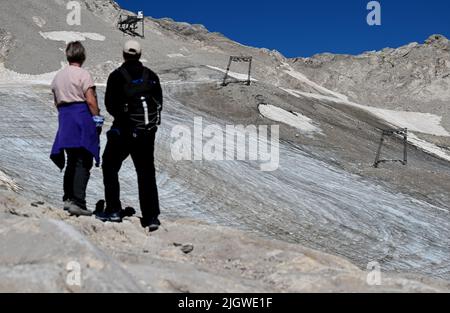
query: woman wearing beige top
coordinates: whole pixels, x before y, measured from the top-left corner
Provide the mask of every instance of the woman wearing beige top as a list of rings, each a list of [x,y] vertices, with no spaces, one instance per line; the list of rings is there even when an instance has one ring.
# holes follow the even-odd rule
[[[93,214],[86,208],[86,190],[94,158],[98,167],[100,150],[99,135],[104,119],[100,115],[95,89],[95,85],[91,76],[82,66],[86,58],[85,50],[81,42],[72,42],[67,45],[66,54],[69,65],[56,75],[52,83],[52,90],[59,115],[59,126],[55,141],[52,149],[51,158],[58,167],[62,170],[66,167],[64,178],[64,194],[63,198],[65,210],[68,210],[70,214],[78,216]],[[67,167],[66,164],[66,154],[67,156]]]

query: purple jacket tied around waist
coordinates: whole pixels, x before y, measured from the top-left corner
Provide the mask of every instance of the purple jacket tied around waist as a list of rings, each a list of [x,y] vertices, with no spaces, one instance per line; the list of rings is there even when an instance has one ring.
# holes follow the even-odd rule
[[[100,147],[99,138],[95,124],[92,119],[92,116],[86,103],[82,102],[65,105],[58,108],[59,114],[59,126],[50,157],[55,164],[62,170],[65,166],[65,157],[64,150],[72,148],[83,148],[90,152],[95,159],[97,168],[99,166],[100,160]]]

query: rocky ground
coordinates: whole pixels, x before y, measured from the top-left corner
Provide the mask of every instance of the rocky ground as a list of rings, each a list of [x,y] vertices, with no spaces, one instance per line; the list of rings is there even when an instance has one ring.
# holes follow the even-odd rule
[[[361,270],[343,259],[299,246],[278,241],[262,239],[253,234],[229,228],[210,225],[193,220],[164,220],[164,225],[159,231],[149,236],[140,226],[137,218],[130,218],[121,224],[104,224],[92,218],[79,218],[69,217],[66,212],[39,201],[32,203],[18,195],[1,189],[0,194],[0,249],[9,252],[0,254],[0,291],[41,292],[248,292],[252,293],[277,292],[440,292],[449,291],[450,285],[443,281],[426,279],[422,277],[381,273],[381,286],[370,286],[367,282],[369,273]],[[79,269],[80,285],[71,277]]]

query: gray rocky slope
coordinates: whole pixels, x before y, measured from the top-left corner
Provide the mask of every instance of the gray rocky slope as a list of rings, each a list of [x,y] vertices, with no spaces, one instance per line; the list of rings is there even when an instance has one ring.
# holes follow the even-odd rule
[[[301,71],[314,81],[328,88],[344,93],[356,102],[378,107],[398,110],[422,112],[432,112],[444,116],[444,125],[449,126],[450,120],[448,107],[450,100],[450,41],[442,35],[431,35],[423,44],[413,43],[396,49],[388,48],[379,51],[367,52],[359,56],[324,54],[320,54],[309,58],[297,58],[289,60],[295,68]]]
[[[0,188],[10,190],[2,192],[3,203],[1,264],[2,290],[19,290],[32,280],[29,290],[72,291],[64,282],[65,264],[75,257],[86,271],[87,287],[79,291],[131,290],[156,291],[354,291],[362,290],[439,291],[447,289],[450,275],[449,208],[450,169],[444,155],[449,144],[444,130],[420,129],[413,134],[428,145],[417,146],[417,140],[409,146],[409,166],[387,165],[375,171],[372,165],[381,129],[393,124],[366,108],[351,103],[406,110],[404,97],[411,97],[418,105],[426,93],[415,95],[408,89],[416,83],[432,93],[427,108],[411,107],[415,111],[446,116],[438,106],[447,96],[448,77],[431,76],[400,87],[391,107],[364,101],[376,94],[380,97],[388,96],[389,85],[380,85],[381,73],[388,73],[393,82],[402,81],[403,72],[419,76],[432,71],[428,68],[439,58],[446,60],[445,39],[440,37],[413,49],[410,62],[385,70],[377,54],[387,53],[397,62],[402,49],[359,56],[317,56],[311,59],[288,60],[277,52],[243,46],[217,33],[210,33],[202,26],[176,22],[169,19],[146,19],[146,38],[142,40],[144,63],[160,74],[165,94],[164,122],[159,132],[156,156],[163,218],[168,230],[151,237],[146,236],[133,219],[122,225],[104,225],[89,219],[70,219],[54,207],[60,206],[61,175],[49,161],[48,156],[57,126],[57,119],[48,87],[53,72],[61,68],[66,36],[82,36],[88,51],[87,67],[95,76],[102,100],[107,74],[121,63],[121,45],[128,38],[114,28],[120,9],[113,1],[82,0],[82,22],[80,26],[67,26],[65,0],[30,1],[18,0],[2,3],[0,14],[0,134]],[[175,162],[171,155],[172,129],[178,125],[193,126],[193,117],[203,117],[204,124],[280,125],[280,168],[273,172],[260,172],[258,162],[233,161],[221,162]],[[255,61],[252,76],[257,80],[249,87],[235,82],[225,87],[219,85],[230,55],[252,55]],[[135,175],[130,163],[126,163],[121,173],[123,197],[125,205],[138,205]],[[370,289],[360,271],[376,260],[389,278],[380,288]],[[101,171],[95,169],[90,183],[88,199],[90,206],[102,197]],[[336,74],[343,65],[355,78],[354,84],[337,83]],[[402,146],[394,137],[383,152],[390,156],[402,155]],[[371,66],[367,77],[376,82],[370,95],[362,85],[366,66]],[[282,109],[282,118],[263,115],[266,104]],[[186,257],[173,243],[194,243],[195,249]],[[303,259],[303,246],[324,252],[315,254],[314,261]],[[107,273],[118,269],[122,284],[116,284]],[[312,123],[307,128],[287,122],[292,118]],[[25,242],[27,228],[33,229],[37,241]],[[47,205],[39,209],[25,203],[41,199]],[[34,242],[42,245],[43,254],[27,249]],[[240,64],[231,69],[238,73],[246,73],[245,65]],[[249,231],[262,238],[247,243]],[[396,273],[415,275],[403,281]],[[442,157],[423,152],[430,147]],[[53,258],[52,245],[61,247]],[[57,240],[67,237],[67,248]],[[43,282],[45,275],[55,278]],[[358,269],[340,258],[351,261]]]

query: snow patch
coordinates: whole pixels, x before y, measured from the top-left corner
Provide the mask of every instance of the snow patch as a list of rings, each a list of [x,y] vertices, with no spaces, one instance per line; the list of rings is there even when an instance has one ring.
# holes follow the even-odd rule
[[[185,57],[183,54],[179,53],[175,53],[173,54],[167,54],[168,57],[171,58]]]
[[[239,80],[247,80],[248,78],[248,74],[243,74],[230,71],[228,72],[228,76],[232,77]],[[207,67],[214,70],[219,71],[223,73],[226,73],[226,70],[216,67],[208,65],[207,66]],[[256,82],[257,80],[251,77],[251,81],[255,81]]]
[[[450,133],[445,128],[440,125],[442,117],[430,113],[410,112],[397,111],[370,107],[347,101],[340,100],[335,98],[321,95],[302,92],[296,90],[281,88],[281,89],[290,94],[299,98],[304,97],[320,100],[328,101],[355,107],[369,112],[395,127],[402,128],[408,128],[408,142],[425,152],[450,162],[450,156],[447,151],[430,142],[418,138],[412,131],[437,136],[450,137]]]
[[[450,162],[450,155],[443,149],[434,144],[419,138],[414,134],[409,132],[408,137],[408,141],[412,144],[418,147],[425,152]]]
[[[407,128],[412,131],[438,136],[449,137],[450,133],[443,127],[441,125],[442,118],[443,117],[428,113],[411,112],[397,111],[375,108],[367,108],[367,110],[371,112],[378,117],[383,119],[394,125],[395,125],[401,128]]]
[[[319,91],[330,95],[336,98],[344,101],[348,101],[348,97],[339,93],[330,90],[310,80],[303,74],[297,71],[296,71],[290,66],[286,63],[283,66],[289,69],[283,71],[285,72],[285,73],[298,80],[306,84]]]
[[[66,44],[73,41],[84,41],[88,39],[96,41],[105,41],[106,37],[100,34],[96,33],[86,33],[70,31],[54,31],[52,32],[39,32],[40,35],[44,38],[50,40],[58,41],[62,41],[66,43]]]
[[[408,128],[408,130],[436,136],[450,137],[450,133],[445,128],[441,126],[442,117],[440,116],[429,113],[411,112],[390,110],[371,107],[362,105],[348,101],[341,100],[331,97],[321,95],[302,92],[296,90],[281,88],[283,90],[288,93],[297,97],[303,97],[312,98],[318,100],[322,100],[329,101],[354,107],[367,111],[379,118],[398,128]]]
[[[275,121],[284,123],[301,131],[308,133],[317,132],[321,132],[321,129],[314,125],[311,119],[299,113],[295,112],[290,112],[278,107],[271,105],[261,104],[258,108],[260,113],[267,118]]]
[[[21,74],[10,70],[5,68],[3,63],[0,63],[0,84],[5,85],[16,85],[31,84],[46,85],[50,85],[53,79],[58,71],[47,73],[35,75],[29,74]],[[62,61],[61,66],[62,67],[66,66]]]

